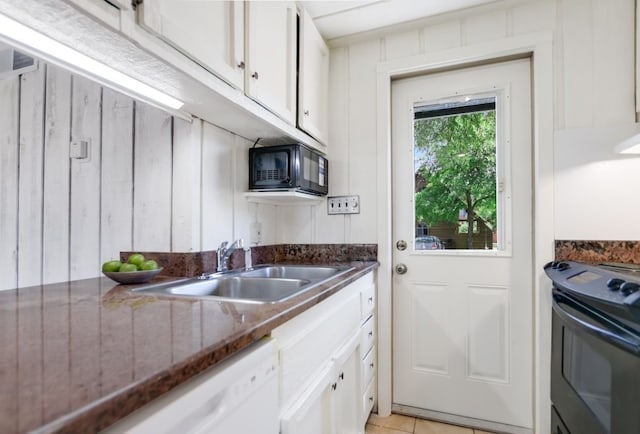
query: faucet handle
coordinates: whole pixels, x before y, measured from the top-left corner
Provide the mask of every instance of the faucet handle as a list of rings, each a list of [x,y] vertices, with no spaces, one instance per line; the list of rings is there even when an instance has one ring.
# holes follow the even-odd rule
[[[226,249],[227,245],[228,245],[228,241],[224,241],[219,245],[218,250]]]

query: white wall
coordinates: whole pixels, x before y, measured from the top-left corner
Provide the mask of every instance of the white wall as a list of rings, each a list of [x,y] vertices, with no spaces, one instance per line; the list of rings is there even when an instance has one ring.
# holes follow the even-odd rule
[[[640,239],[640,233],[628,220],[640,211],[640,202],[628,200],[618,204],[619,213],[602,214],[601,202],[613,207],[612,191],[630,191],[638,184],[639,159],[615,156],[610,152],[617,140],[634,128],[635,117],[634,82],[634,0],[532,0],[509,3],[509,7],[492,5],[367,34],[331,41],[331,107],[329,153],[331,167],[329,195],[359,194],[361,198],[361,215],[327,217],[324,204],[310,209],[315,218],[304,219],[305,211],[300,210],[292,220],[283,219],[280,228],[295,227],[295,237],[289,241],[376,243],[376,95],[376,67],[379,62],[433,52],[535,32],[553,32],[554,48],[554,115],[557,138],[555,158],[556,172],[555,233],[556,239]],[[591,132],[598,138],[597,142],[581,140]],[[582,191],[572,200],[564,200],[574,194],[575,187]],[[581,130],[577,136],[563,131]],[[281,241],[289,240],[280,229]],[[596,166],[590,163],[607,159]]]
[[[5,289],[99,276],[102,262],[118,256],[124,250],[194,251],[215,249],[221,241],[249,237],[249,224],[259,218],[263,223],[263,241],[275,241],[275,206],[249,204],[243,195],[247,187],[248,141],[197,119],[190,123],[42,62],[38,70],[0,81],[0,268],[0,289]],[[80,140],[89,142],[88,159],[69,159],[69,142]]]

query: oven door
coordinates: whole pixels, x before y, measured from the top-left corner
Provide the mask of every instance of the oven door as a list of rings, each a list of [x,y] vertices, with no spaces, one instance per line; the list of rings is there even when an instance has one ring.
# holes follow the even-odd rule
[[[554,291],[553,299],[551,389],[551,400],[561,419],[571,434],[635,434],[640,433],[640,413],[638,409],[640,402],[640,338],[632,330],[565,294]]]

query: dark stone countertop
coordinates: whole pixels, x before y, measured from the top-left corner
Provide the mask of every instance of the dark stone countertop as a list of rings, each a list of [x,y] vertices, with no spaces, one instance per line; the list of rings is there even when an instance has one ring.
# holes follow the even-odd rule
[[[355,267],[353,271],[282,303],[261,305],[218,301],[211,299],[193,299],[135,294],[105,277],[25,288],[0,292],[0,433],[49,432],[79,433],[98,432],[164,393],[271,332],[276,327],[332,295],[350,283],[377,268],[376,261],[348,262]],[[175,279],[159,275],[152,283]]]
[[[594,240],[555,240],[555,259],[559,261],[568,260],[592,264],[597,264],[607,262],[633,264],[640,264],[640,241],[616,241]]]

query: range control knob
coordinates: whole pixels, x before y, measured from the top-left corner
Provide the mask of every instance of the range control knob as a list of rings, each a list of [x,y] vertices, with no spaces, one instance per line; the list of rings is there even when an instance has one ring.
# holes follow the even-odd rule
[[[610,290],[615,291],[620,289],[620,285],[624,283],[625,283],[625,281],[621,279],[617,278],[612,278],[607,281],[607,286]]]
[[[570,266],[569,264],[565,262],[562,262],[558,264],[557,267],[558,270],[563,271],[570,268]]]
[[[553,269],[557,269],[559,264],[559,261],[553,261],[551,262],[551,266]]]
[[[632,282],[625,282],[620,285],[620,289],[623,294],[626,295],[632,294],[640,289],[640,285],[636,283]]]

